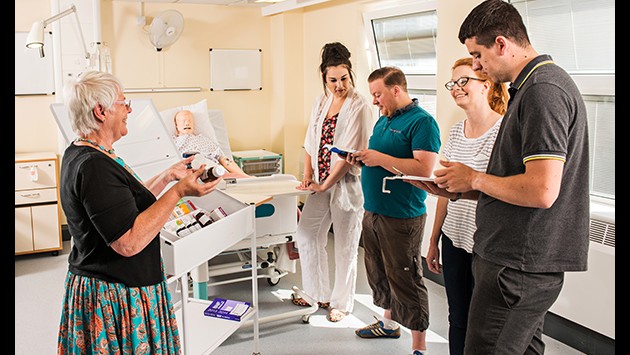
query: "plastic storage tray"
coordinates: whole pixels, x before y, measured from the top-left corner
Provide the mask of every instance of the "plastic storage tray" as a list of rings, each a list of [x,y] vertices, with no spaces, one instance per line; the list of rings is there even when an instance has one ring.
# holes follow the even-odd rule
[[[234,160],[237,164],[246,174],[254,176],[268,176],[274,174],[282,174],[282,155],[264,150],[251,150],[249,151],[237,151],[232,153]]]

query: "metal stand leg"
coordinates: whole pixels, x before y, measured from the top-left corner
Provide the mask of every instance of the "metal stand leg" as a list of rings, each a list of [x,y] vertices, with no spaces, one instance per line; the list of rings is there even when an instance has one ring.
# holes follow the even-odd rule
[[[182,305],[181,309],[182,315],[182,320],[183,326],[179,329],[183,330],[183,355],[188,355],[189,337],[188,326],[186,320],[187,312],[186,307],[188,300],[188,285],[187,274],[185,273],[181,277],[180,281],[181,281],[181,298]]]

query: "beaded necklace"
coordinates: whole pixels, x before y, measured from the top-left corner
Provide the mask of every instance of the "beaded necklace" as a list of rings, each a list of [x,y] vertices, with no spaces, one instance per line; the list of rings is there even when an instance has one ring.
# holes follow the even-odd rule
[[[108,150],[103,147],[105,146],[100,145],[94,141],[93,140],[81,138],[80,137],[75,139],[75,141],[80,142],[85,142],[97,147],[101,150],[112,155],[116,154],[115,153],[115,151],[113,148]]]
[[[100,145],[94,141],[89,139],[85,139],[79,137],[75,139],[75,142],[85,142],[90,144],[93,146],[98,148],[104,152],[105,152],[111,155],[115,155],[115,151],[112,147],[112,149],[105,149],[104,146]],[[127,165],[121,157],[117,156],[116,156],[112,159],[114,160],[122,167],[125,169],[135,177],[138,181],[142,181],[138,175],[132,170],[130,166]]]

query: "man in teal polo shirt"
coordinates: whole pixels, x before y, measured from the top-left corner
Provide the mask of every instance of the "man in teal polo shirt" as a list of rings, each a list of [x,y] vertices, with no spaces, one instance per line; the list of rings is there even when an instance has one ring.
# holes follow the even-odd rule
[[[356,152],[348,157],[353,163],[362,165],[361,179],[365,211],[362,223],[362,235],[368,281],[373,293],[373,303],[384,309],[383,320],[356,330],[358,336],[364,338],[399,338],[401,325],[411,330],[413,355],[422,355],[426,350],[426,330],[429,325],[428,293],[422,278],[421,246],[426,214],[425,199],[428,193],[401,180],[388,181],[389,194],[382,191],[383,178],[395,175],[400,171],[409,175],[430,176],[437,161],[437,157],[441,144],[438,124],[432,116],[418,105],[408,94],[405,75],[400,69],[393,67],[382,67],[369,74],[368,82],[374,105],[378,106],[382,115],[375,125],[367,149]]]

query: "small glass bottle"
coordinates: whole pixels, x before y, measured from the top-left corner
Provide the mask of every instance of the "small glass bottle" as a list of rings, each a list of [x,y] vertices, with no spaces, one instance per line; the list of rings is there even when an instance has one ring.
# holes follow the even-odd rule
[[[204,171],[200,177],[201,179],[204,183],[212,181],[224,175],[227,171],[222,165],[215,165]]]
[[[186,227],[192,232],[190,233],[197,231],[201,229],[202,227],[199,223],[199,222],[195,220]]]
[[[210,224],[212,223],[212,219],[203,211],[197,211],[193,216],[197,222],[202,226],[200,227],[205,227]]]
[[[206,170],[201,174],[200,178],[204,183],[212,181],[224,175],[227,171],[223,166],[212,161],[207,159],[200,154],[196,154],[191,164],[193,169],[198,169],[202,164],[206,164]]]
[[[177,229],[176,234],[176,235],[180,237],[184,237],[190,234],[191,232],[191,230],[186,227],[188,226],[182,226],[181,228]]]

